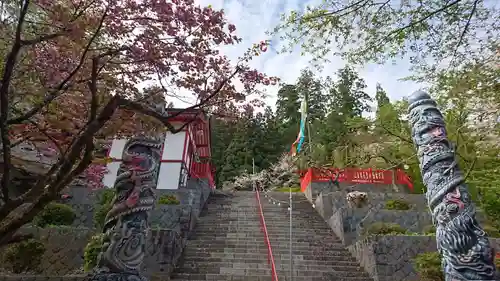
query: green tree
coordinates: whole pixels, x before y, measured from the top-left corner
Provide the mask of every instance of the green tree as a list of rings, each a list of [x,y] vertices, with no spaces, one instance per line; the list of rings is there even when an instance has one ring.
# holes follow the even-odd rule
[[[309,69],[305,69],[301,71],[301,75],[299,76],[295,85],[297,91],[301,99],[307,99],[307,107],[308,113],[307,117],[309,122],[313,123],[314,121],[323,119],[326,115],[327,112],[328,98],[323,88],[322,82],[319,78],[315,77],[314,73]]]
[[[332,55],[339,55],[352,63],[376,62],[381,63],[402,57],[408,57],[413,67],[428,74],[435,74],[436,69],[454,67],[479,60],[495,54],[498,50],[500,23],[500,13],[492,1],[465,0],[449,1],[432,0],[410,1],[389,0],[385,1],[363,0],[349,0],[345,1],[325,1],[314,7],[309,7],[303,11],[294,11],[282,16],[282,22],[275,28],[273,33],[281,35],[289,43],[284,50],[290,50],[298,43],[304,52],[312,54],[316,62],[320,62]]]
[[[281,138],[281,151],[285,151],[285,150],[290,148],[290,146],[296,138],[299,127],[300,119],[300,97],[296,85],[288,84],[280,88],[278,92],[278,96],[276,104],[276,118],[279,125],[279,134]]]
[[[379,83],[378,84],[377,82],[376,87],[375,99],[377,103],[377,108],[380,108],[384,106],[385,105],[390,104],[390,101],[385,91]],[[378,115],[378,110],[377,113]]]
[[[328,94],[330,103],[327,108],[328,111],[325,122],[322,124],[321,135],[320,139],[322,144],[329,146],[333,148],[346,145],[344,138],[349,131],[347,124],[347,120],[357,117],[361,117],[362,113],[370,108],[368,104],[371,100],[370,96],[366,93],[366,85],[363,79],[350,67],[346,66],[345,68],[341,69],[337,72],[338,80],[333,82],[333,79],[327,79]]]

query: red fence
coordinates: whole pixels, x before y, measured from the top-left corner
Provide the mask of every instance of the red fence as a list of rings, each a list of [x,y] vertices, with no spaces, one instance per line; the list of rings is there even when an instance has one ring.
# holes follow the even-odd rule
[[[407,185],[410,190],[413,190],[413,185],[409,176],[403,171],[399,169],[395,170],[366,169],[354,168],[350,168],[340,169],[336,168],[326,169],[317,169],[309,168],[308,170],[300,171],[299,173],[301,177],[301,190],[304,191],[311,182],[326,182],[337,177],[336,175],[339,174],[338,178],[338,182],[364,183],[371,184],[398,184]]]
[[[191,176],[193,176],[199,178],[204,178],[208,179],[210,187],[215,190],[215,184],[212,172],[211,164],[209,163],[198,163],[193,161],[191,169]]]
[[[272,279],[274,281],[278,281],[278,280],[275,263],[271,245],[270,242],[267,230],[265,219],[263,213],[262,206],[258,189],[255,190],[259,210],[259,214],[261,223],[261,228],[264,234],[264,238],[268,251],[268,263],[271,267]]]

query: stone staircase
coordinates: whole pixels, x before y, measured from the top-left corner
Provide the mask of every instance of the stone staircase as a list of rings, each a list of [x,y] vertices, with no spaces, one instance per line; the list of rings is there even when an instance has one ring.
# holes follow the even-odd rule
[[[321,217],[306,199],[302,193],[293,193],[292,241],[293,265],[292,278],[290,278],[290,242],[290,235],[288,201],[289,194],[282,192],[269,192],[268,195],[274,199],[283,202],[279,205],[270,203],[266,197],[262,196],[263,210],[274,255],[279,279],[284,280],[303,280],[318,281],[322,280],[337,281],[366,281],[373,280],[360,266],[356,260],[344,246],[341,241],[331,230]]]
[[[255,194],[251,192],[236,192],[231,196],[213,195],[209,198],[192,235],[187,242],[183,257],[173,274],[171,280],[205,280],[264,281],[271,280],[270,267],[267,262],[267,248],[264,242],[264,237],[260,227],[260,219]]]
[[[272,281],[270,266],[267,262],[267,248],[264,242],[264,236],[260,228],[260,219],[254,192],[235,192],[231,197],[212,195],[209,200],[192,235],[188,241],[182,259],[173,274],[171,280],[197,280]],[[262,205],[274,255],[279,280],[310,281],[365,281],[372,280],[359,266],[357,262],[343,246],[338,238],[334,236],[326,224],[301,194],[296,194],[293,202],[302,201],[295,205],[293,237],[293,280],[289,275],[289,214],[286,206],[272,205],[262,195]],[[277,199],[286,201],[288,194],[275,192],[269,194]]]

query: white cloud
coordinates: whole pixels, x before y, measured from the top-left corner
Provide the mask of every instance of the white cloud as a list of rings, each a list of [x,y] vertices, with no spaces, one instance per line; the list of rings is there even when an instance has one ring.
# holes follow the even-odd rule
[[[269,38],[265,33],[275,27],[279,22],[281,14],[292,10],[303,9],[309,5],[316,5],[322,0],[265,0],[261,1],[249,0],[194,0],[199,4],[203,6],[211,5],[214,9],[224,9],[228,21],[236,25],[236,32],[243,40],[239,45],[223,47],[222,52],[234,61],[248,48],[253,44]],[[387,92],[391,100],[398,100],[425,86],[412,82],[398,80],[410,74],[408,70],[409,64],[405,61],[398,61],[394,64],[378,65],[370,65],[358,70],[368,85],[368,92],[374,96],[376,83],[380,83]],[[299,51],[289,54],[277,54],[275,47],[282,42],[273,41],[267,52],[262,56],[256,58],[251,62],[251,66],[268,75],[277,76],[284,82],[294,83],[299,74],[301,69],[308,67],[309,57],[300,55]],[[323,76],[333,75],[337,70],[345,65],[339,58],[331,58],[331,63],[325,65],[322,73],[317,73]],[[277,88],[268,88],[269,97],[265,102],[273,107],[276,100]]]

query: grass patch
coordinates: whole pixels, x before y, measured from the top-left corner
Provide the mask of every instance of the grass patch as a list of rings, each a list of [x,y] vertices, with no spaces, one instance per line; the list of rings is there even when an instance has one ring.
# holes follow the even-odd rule
[[[164,195],[160,196],[159,201],[158,199],[158,204],[163,205],[179,205],[180,203],[180,202],[175,195],[169,194]]]
[[[281,187],[283,188],[279,188],[274,191],[281,192],[301,192],[301,187]]]
[[[379,235],[403,235],[408,234],[408,231],[398,224],[392,223],[375,222],[367,227],[362,231],[362,236]]]
[[[392,199],[394,200],[390,200],[386,201],[385,205],[385,209],[390,210],[409,210],[411,207],[409,203],[401,199]]]
[[[415,269],[418,274],[423,280],[430,281],[443,281],[445,280],[443,272],[441,265],[441,255],[437,252],[431,252],[427,253],[424,253],[417,255],[413,262]]]

